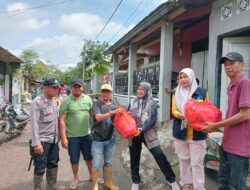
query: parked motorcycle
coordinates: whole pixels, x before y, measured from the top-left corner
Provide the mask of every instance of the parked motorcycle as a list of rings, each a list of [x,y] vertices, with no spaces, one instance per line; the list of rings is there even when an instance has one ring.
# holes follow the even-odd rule
[[[16,105],[9,104],[5,107],[2,117],[3,122],[4,120],[3,129],[6,134],[21,134],[23,130],[27,124],[30,119],[29,115],[26,112],[22,105],[20,105],[20,104]]]
[[[5,121],[1,119],[2,118],[0,114],[0,132],[2,132],[4,129]]]
[[[7,102],[5,98],[3,97],[5,96],[1,96],[1,90],[2,90],[0,87],[0,132],[4,130],[5,122],[5,109],[7,105]]]

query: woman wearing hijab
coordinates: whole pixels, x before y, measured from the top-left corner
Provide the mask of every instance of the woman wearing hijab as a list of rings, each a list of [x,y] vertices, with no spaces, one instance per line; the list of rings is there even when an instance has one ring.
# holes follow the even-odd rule
[[[131,140],[129,148],[130,154],[131,172],[133,184],[132,185],[131,190],[139,190],[140,179],[139,170],[140,158],[142,146],[142,142],[148,148],[160,168],[166,179],[169,183],[173,190],[180,190],[179,186],[175,180],[175,175],[166,157],[162,151],[159,142],[157,135],[156,129],[154,128],[157,118],[157,112],[158,104],[153,100],[152,95],[151,85],[147,82],[141,82],[137,89],[137,96],[130,104],[129,109],[128,109],[135,120],[138,128],[138,132]]]
[[[173,128],[174,143],[175,145],[175,151],[178,156],[180,165],[180,183],[184,190],[194,189],[195,190],[205,190],[204,184],[205,178],[203,163],[206,151],[206,134],[202,132],[197,131],[190,126],[187,121],[185,117],[184,107],[186,102],[191,98],[198,100],[208,100],[208,98],[206,90],[200,87],[198,87],[193,70],[189,68],[185,68],[180,72],[179,76],[180,80],[176,90],[175,94],[172,99],[173,104],[172,109],[172,113],[174,117]]]

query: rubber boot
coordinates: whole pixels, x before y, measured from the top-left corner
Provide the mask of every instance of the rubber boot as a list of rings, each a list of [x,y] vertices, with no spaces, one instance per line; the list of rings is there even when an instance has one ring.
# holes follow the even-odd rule
[[[104,186],[109,189],[112,190],[119,190],[119,187],[118,187],[113,184],[112,177],[112,168],[111,166],[109,167],[104,167],[103,174],[104,172]]]
[[[43,179],[43,174],[42,176],[34,175],[33,181],[34,185],[34,190],[41,190],[41,186]]]
[[[46,172],[46,177],[47,183],[46,190],[66,190],[66,187],[62,186],[58,186],[57,183],[57,174],[58,168],[54,168],[52,169],[47,169]]]
[[[92,182],[92,190],[98,190],[98,183],[99,171],[95,170],[92,170],[91,174]]]

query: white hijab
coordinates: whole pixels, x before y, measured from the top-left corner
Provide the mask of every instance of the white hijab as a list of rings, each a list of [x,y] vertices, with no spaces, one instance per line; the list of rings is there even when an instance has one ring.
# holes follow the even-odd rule
[[[191,85],[187,88],[184,88],[180,83],[180,81],[176,89],[175,96],[176,104],[178,109],[181,113],[185,115],[185,105],[188,100],[192,97],[193,93],[197,90],[198,86],[196,80],[195,75],[192,69],[188,68],[185,68],[180,71],[179,75],[179,77],[181,73],[184,73],[189,77]],[[187,121],[183,121],[185,122],[182,122],[182,129],[186,127],[187,125]]]

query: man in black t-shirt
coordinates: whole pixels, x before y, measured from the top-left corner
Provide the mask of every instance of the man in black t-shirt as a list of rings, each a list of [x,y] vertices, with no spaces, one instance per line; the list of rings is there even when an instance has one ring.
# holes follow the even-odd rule
[[[112,177],[112,162],[115,149],[115,145],[116,141],[115,138],[115,134],[113,124],[113,118],[115,114],[120,113],[120,109],[116,109],[116,106],[110,101],[112,93],[112,87],[108,84],[104,84],[101,88],[101,99],[94,102],[92,110],[93,110],[94,123],[92,127],[92,139],[93,137],[92,148],[93,161],[92,170],[92,190],[98,190],[98,182],[99,170],[102,163],[102,159],[104,159],[103,171],[104,175],[104,186],[110,189],[114,190],[118,190],[119,188],[113,184]]]

